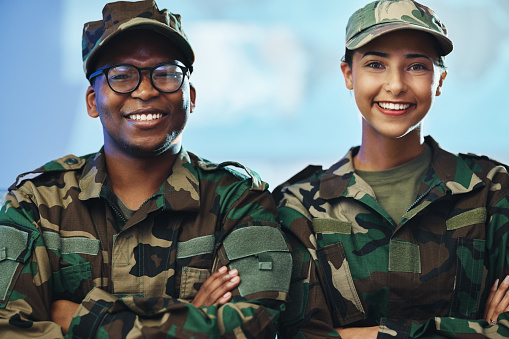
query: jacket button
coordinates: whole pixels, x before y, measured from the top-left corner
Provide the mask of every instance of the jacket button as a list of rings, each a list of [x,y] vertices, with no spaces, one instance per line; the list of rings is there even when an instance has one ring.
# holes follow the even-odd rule
[[[75,158],[69,158],[65,160],[64,163],[68,165],[76,165],[78,162],[79,161]]]

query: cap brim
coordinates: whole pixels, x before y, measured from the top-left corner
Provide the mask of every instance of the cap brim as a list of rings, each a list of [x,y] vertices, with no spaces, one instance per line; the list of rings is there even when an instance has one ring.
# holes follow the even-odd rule
[[[421,26],[404,23],[398,22],[400,23],[389,23],[381,25],[379,24],[369,28],[356,35],[347,41],[345,45],[347,49],[353,50],[357,49],[367,44],[376,38],[393,31],[404,30],[408,29],[422,31],[430,34],[436,38],[442,50],[442,55],[444,56],[449,54],[453,49],[453,44],[451,40],[445,36],[440,34],[433,30]]]

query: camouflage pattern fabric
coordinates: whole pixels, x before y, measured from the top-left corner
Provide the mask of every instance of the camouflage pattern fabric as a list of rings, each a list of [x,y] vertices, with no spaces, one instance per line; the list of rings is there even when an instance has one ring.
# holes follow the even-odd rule
[[[252,170],[247,177],[224,166],[232,163],[213,164],[182,149],[167,180],[153,196],[127,221],[118,209],[106,175],[103,152],[83,157],[68,156],[49,163],[35,171],[21,176],[8,194],[0,216],[0,337],[36,336],[62,338],[61,328],[49,320],[49,307],[53,300],[65,299],[81,304],[71,323],[67,337],[85,338],[138,337],[161,336],[167,338],[244,338],[248,337],[269,338],[275,336],[276,326],[288,292],[292,264],[288,246],[279,226],[276,207],[265,183]],[[196,308],[190,304],[202,284],[212,272],[223,265],[238,269],[242,280],[233,293],[232,301],[224,305]]]
[[[397,225],[379,204],[371,189],[354,171],[352,160],[359,148],[353,148],[345,157],[327,170],[310,168],[276,189],[282,198],[279,207],[280,218],[290,240],[294,265],[288,303],[278,336],[282,338],[311,338],[338,337],[333,328],[348,327],[379,326],[379,337],[416,338],[446,337],[455,338],[500,338],[509,336],[509,314],[503,312],[498,319],[498,325],[492,325],[481,319],[489,289],[497,278],[504,279],[509,272],[509,179],[507,168],[486,158],[469,155],[454,155],[441,149],[433,139],[427,136],[426,141],[434,151],[432,163],[420,187],[416,201],[410,207]]]
[[[88,77],[93,70],[91,68],[93,61],[99,53],[103,46],[115,36],[127,30],[134,29],[148,29],[156,31],[166,36],[175,43],[183,54],[185,65],[192,71],[192,65],[195,58],[193,50],[186,35],[182,29],[181,18],[179,14],[169,12],[167,9],[160,10],[154,0],[145,0],[136,2],[124,1],[120,1],[109,3],[105,5],[102,12],[103,16],[102,20],[92,21],[84,24],[82,39],[82,53],[84,73]]]
[[[360,48],[381,35],[392,31],[404,29],[410,29],[423,31],[432,34],[438,41],[443,51],[443,55],[447,55],[452,51],[453,47],[452,41],[447,36],[447,30],[445,26],[434,12],[430,8],[412,0],[378,0],[370,3],[355,12],[349,19],[346,29],[346,48],[353,50]]]

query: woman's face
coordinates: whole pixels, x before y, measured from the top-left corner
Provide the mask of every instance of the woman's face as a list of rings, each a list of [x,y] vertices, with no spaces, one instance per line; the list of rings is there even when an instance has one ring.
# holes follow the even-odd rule
[[[353,90],[356,103],[363,118],[363,134],[367,133],[375,137],[396,138],[402,137],[413,131],[420,135],[420,129],[422,121],[431,107],[435,96],[440,95],[440,89],[446,73],[436,66],[439,55],[434,39],[428,33],[412,30],[402,30],[385,34],[356,50],[353,55],[351,68],[347,63],[343,62],[341,66],[347,88]]]

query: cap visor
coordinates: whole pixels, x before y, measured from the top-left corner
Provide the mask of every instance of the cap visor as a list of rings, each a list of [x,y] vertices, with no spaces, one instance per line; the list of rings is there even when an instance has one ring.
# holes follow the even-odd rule
[[[453,49],[453,44],[451,40],[433,30],[421,26],[401,23],[388,23],[383,25],[375,25],[354,36],[354,37],[347,41],[345,45],[347,49],[353,50],[357,49],[367,44],[373,40],[387,33],[400,30],[405,30],[405,29],[422,31],[430,34],[436,38],[442,50],[444,56],[450,53]]]

